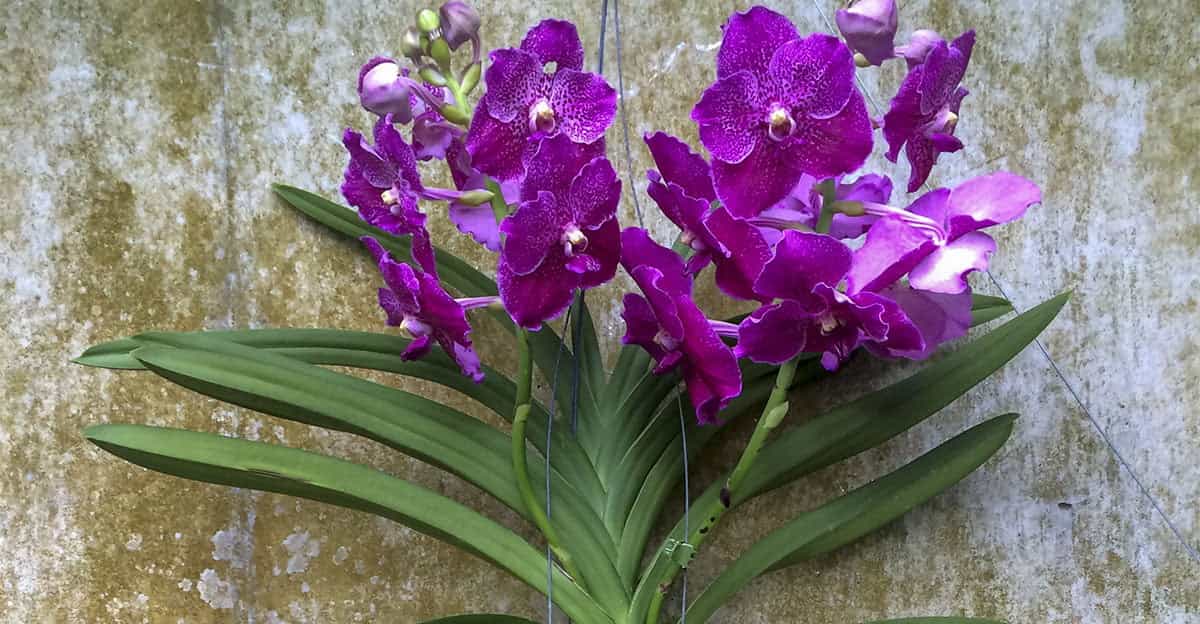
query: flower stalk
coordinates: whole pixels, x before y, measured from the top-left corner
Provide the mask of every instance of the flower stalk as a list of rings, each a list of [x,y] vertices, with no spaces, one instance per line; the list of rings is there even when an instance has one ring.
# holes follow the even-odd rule
[[[646,624],[657,624],[662,604],[678,573],[687,567],[688,562],[732,505],[734,495],[738,493],[742,484],[752,468],[770,433],[781,423],[789,408],[787,396],[795,375],[798,359],[794,358],[779,366],[774,387],[753,432],[751,438],[722,489],[718,500],[702,513],[703,522],[688,535],[685,543],[668,542],[670,549],[676,550],[683,545],[687,557],[670,557],[670,567],[658,583],[647,613]]]
[[[519,366],[517,383],[516,406],[512,426],[512,462],[519,492],[531,519],[546,539],[550,549],[567,575],[582,586],[583,579],[567,550],[562,546],[562,542],[556,531],[550,523],[548,516],[535,495],[528,471],[525,433],[531,408],[532,375],[533,371],[532,358],[527,330],[519,329],[516,334],[519,352]]]

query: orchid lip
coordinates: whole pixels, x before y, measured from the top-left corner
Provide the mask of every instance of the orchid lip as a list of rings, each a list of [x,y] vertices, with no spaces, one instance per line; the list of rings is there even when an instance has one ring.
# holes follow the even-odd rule
[[[795,131],[796,124],[790,113],[786,108],[776,105],[770,112],[767,119],[768,125],[768,136],[775,141],[780,141],[789,136]]]
[[[399,327],[403,331],[407,333],[414,338],[431,334],[432,328],[430,325],[411,315],[405,315]]]
[[[564,247],[564,251],[567,256],[571,256],[577,252],[582,252],[586,250],[588,241],[587,237],[576,225],[572,224],[566,228],[561,238]]]
[[[674,351],[680,346],[680,341],[676,339],[664,330],[660,330],[654,337],[653,341],[667,351]]]
[[[553,109],[546,98],[539,98],[530,109],[529,116],[530,127],[532,131],[550,132],[556,127],[556,117]]]

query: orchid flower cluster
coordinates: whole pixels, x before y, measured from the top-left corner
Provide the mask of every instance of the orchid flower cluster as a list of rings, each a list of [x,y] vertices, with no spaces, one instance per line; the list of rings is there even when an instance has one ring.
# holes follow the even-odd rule
[[[699,94],[691,111],[699,145],[659,131],[643,136],[655,168],[646,172],[646,192],[676,231],[669,246],[642,227],[622,227],[618,215],[624,185],[607,154],[605,136],[617,114],[618,94],[603,76],[585,70],[581,37],[570,21],[542,20],[516,46],[484,53],[476,10],[458,0],[419,13],[400,41],[401,58],[373,57],[359,71],[357,90],[362,106],[376,117],[370,137],[348,128],[342,138],[349,157],[340,191],[353,210],[289,185],[274,186],[280,199],[334,230],[360,239],[383,275],[377,298],[389,325],[407,334],[302,328],[145,333],[91,347],[75,361],[97,367],[148,371],[200,393],[275,417],[365,437],[463,480],[537,527],[544,550],[506,526],[451,497],[361,464],[284,445],[156,426],[105,423],[86,429],[87,439],[130,462],[184,478],[299,496],[382,516],[476,554],[546,595],[549,602],[578,624],[656,624],[671,607],[667,596],[726,513],[743,503],[876,446],[933,415],[1009,361],[1043,330],[1067,301],[1064,295],[1050,299],[893,384],[783,428],[792,389],[837,370],[862,349],[879,358],[921,360],[974,326],[1013,310],[1004,299],[973,294],[967,277],[986,268],[997,244],[984,230],[1019,218],[1041,198],[1034,183],[1008,172],[989,173],[946,188],[924,189],[938,156],[964,148],[956,133],[974,32],[949,40],[923,29],[898,46],[895,0],[861,0],[836,13],[840,35],[802,35],[787,17],[760,6],[733,14],[725,25],[713,82]],[[677,623],[707,621],[758,576],[831,552],[872,532],[971,473],[999,450],[1013,429],[1015,414],[1001,414],[974,426],[892,472],[796,515],[753,544],[689,600],[684,575]],[[611,282],[621,267],[637,288],[622,299],[625,347],[607,371],[583,292]],[[759,415],[735,465],[691,499],[688,464],[729,421]],[[438,384],[490,410],[510,424],[499,427],[448,405],[343,369],[383,371]],[[471,317],[485,311],[516,339],[516,375],[488,368],[474,350]],[[908,70],[882,119],[871,118],[855,73],[902,60]],[[429,219],[444,217],[495,257],[494,278],[434,245]],[[710,318],[693,293],[708,269],[717,288],[747,312],[730,319]],[[879,136],[892,163],[904,152],[910,172],[904,199],[886,175],[864,170]],[[681,484],[687,509],[656,547],[649,542]],[[435,621],[533,624],[517,616],[474,614]],[[535,365],[552,383],[547,404],[533,395]],[[438,188],[422,172],[444,162],[451,187]],[[570,343],[546,325],[573,311]],[[556,384],[560,360],[574,374],[569,392]],[[946,624],[997,624],[988,620],[947,618]]]
[[[762,6],[732,15],[725,26],[713,83],[701,93],[690,114],[709,159],[680,139],[659,131],[643,137],[656,168],[647,172],[647,193],[679,231],[673,250],[658,243],[643,229],[618,225],[622,183],[607,155],[604,135],[616,115],[617,93],[603,77],[583,69],[584,50],[573,23],[546,19],[529,30],[519,47],[493,50],[482,72],[478,15],[463,2],[448,2],[438,13],[423,11],[403,41],[412,69],[391,58],[372,58],[359,72],[358,91],[363,107],[377,115],[373,144],[351,129],[343,137],[350,158],[341,192],[365,221],[389,233],[412,236],[413,266],[396,261],[372,239],[366,240],[387,283],[378,296],[389,322],[414,336],[404,357],[419,358],[436,342],[477,382],[483,374],[471,344],[468,310],[500,304],[518,326],[533,331],[564,313],[576,292],[605,284],[621,265],[641,291],[624,296],[625,343],[642,346],[656,361],[655,374],[679,370],[699,423],[710,423],[742,390],[738,358],[779,365],[812,353],[833,372],[861,347],[883,358],[926,359],[940,344],[966,334],[971,310],[970,272],[985,270],[997,244],[983,229],[1017,219],[1041,197],[1033,182],[1002,171],[927,191],[909,202],[895,199],[890,178],[863,170],[880,129],[893,163],[903,149],[910,167],[907,192],[921,190],[940,154],[964,147],[954,134],[966,89],[961,86],[975,40],[973,30],[947,41],[933,31],[917,30],[908,44],[896,46],[897,12],[895,0],[864,0],[836,13],[843,40],[828,34],[802,35],[788,18]],[[421,200],[448,203],[446,214],[459,230],[497,255],[498,297],[453,298],[440,284]],[[883,119],[872,119],[854,77],[858,69],[901,59],[909,68]],[[758,306],[738,323],[707,318],[693,297],[693,282],[711,264],[721,293]],[[417,162],[443,159],[456,188],[440,189],[423,185]],[[469,42],[474,53],[465,70],[455,71],[449,52]],[[482,75],[486,91],[472,111],[467,100]]]

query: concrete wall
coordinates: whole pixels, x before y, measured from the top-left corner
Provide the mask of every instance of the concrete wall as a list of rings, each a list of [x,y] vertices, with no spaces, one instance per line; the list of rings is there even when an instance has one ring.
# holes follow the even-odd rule
[[[109,421],[165,424],[285,443],[366,462],[470,502],[518,527],[515,517],[456,480],[365,442],[274,420],[181,391],[148,374],[118,374],[68,365],[86,345],[152,328],[311,326],[381,329],[374,270],[355,247],[298,216],[273,199],[267,185],[280,180],[335,196],[345,158],[338,142],[342,127],[370,122],[356,105],[353,82],[359,64],[374,53],[392,53],[418,2],[203,2],[156,0],[47,3],[11,0],[0,10],[0,319],[0,620],[7,622],[404,622],[471,610],[501,610],[542,618],[542,600],[516,581],[446,546],[380,519],[290,498],[202,485],[148,473],[92,449],[78,435],[85,425]],[[1022,222],[1002,229],[992,275],[975,281],[985,293],[1002,289],[1022,310],[1065,288],[1075,299],[1034,348],[940,415],[897,441],[753,504],[726,524],[692,573],[693,586],[790,514],[872,478],[984,417],[1012,410],[1023,413],[1013,440],[982,471],[889,528],[836,556],[761,579],[716,618],[723,622],[852,623],[889,615],[972,613],[1026,623],[1200,623],[1200,478],[1200,322],[1200,224],[1199,5],[1193,0],[913,0],[902,4],[902,33],[925,24],[951,34],[974,25],[980,32],[959,131],[968,149],[943,159],[931,182],[947,185],[998,167],[1042,183],[1046,201]],[[660,128],[695,139],[687,111],[711,76],[723,18],[741,3],[622,3],[625,96],[638,180],[650,162],[638,136]],[[599,2],[482,2],[488,43],[511,45],[542,16],[577,20],[592,64],[599,31]],[[805,405],[893,378],[905,371],[860,365]],[[828,29],[833,0],[769,2],[808,29]],[[863,77],[873,114],[880,113],[902,72],[896,65]],[[591,296],[603,332],[615,343],[619,284]],[[452,249],[483,264],[485,256],[441,221],[436,230]],[[728,443],[699,469],[700,482],[734,459]],[[485,357],[506,350],[495,327],[479,328]],[[648,209],[652,230],[665,241],[669,224]],[[613,27],[605,73],[615,79]],[[611,151],[624,172],[623,149]]]

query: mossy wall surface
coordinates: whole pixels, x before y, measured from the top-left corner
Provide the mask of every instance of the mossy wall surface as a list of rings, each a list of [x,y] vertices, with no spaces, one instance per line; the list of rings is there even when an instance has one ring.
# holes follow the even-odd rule
[[[465,611],[505,611],[542,619],[543,600],[514,579],[442,544],[383,520],[310,502],[187,482],[134,468],[85,444],[79,430],[97,422],[143,422],[279,442],[361,461],[463,500],[528,533],[514,515],[457,480],[365,441],[283,422],[202,398],[146,374],[97,371],[67,363],[89,344],[151,329],[312,326],[382,330],[374,269],[357,247],[300,217],[271,196],[269,184],[280,180],[335,197],[345,159],[339,140],[343,128],[371,123],[356,102],[354,82],[359,64],[376,53],[392,54],[418,3],[125,0],[50,3],[10,0],[0,11],[0,319],[0,622],[407,622]],[[1200,623],[1200,520],[1200,263],[1200,87],[1200,7],[1195,0],[914,0],[902,3],[902,33],[928,25],[950,35],[972,26],[980,31],[958,133],[968,148],[943,158],[931,182],[948,185],[1002,167],[1041,183],[1046,201],[1019,223],[1001,229],[992,275],[975,280],[980,291],[1006,294],[1022,310],[1061,290],[1074,289],[1073,301],[1035,347],[935,418],[885,446],[748,505],[721,528],[690,573],[696,588],[747,545],[795,513],[885,472],[977,421],[1009,410],[1022,413],[1014,437],[992,462],[944,495],[841,554],[758,580],[714,619],[721,622],[853,623],[892,615],[965,614],[1029,623]],[[639,135],[659,128],[694,141],[688,110],[711,77],[722,21],[740,2],[621,2],[624,100],[632,138],[632,164],[625,156],[619,124],[610,132],[610,156],[640,194],[650,161]],[[538,18],[553,16],[576,20],[594,66],[600,26],[599,1],[480,2],[489,45],[513,45]],[[804,391],[792,418],[898,377],[912,367],[857,364],[842,379]],[[831,0],[768,2],[807,30],[828,30]],[[901,76],[902,63],[860,74],[872,113],[880,115]],[[619,282],[590,296],[602,335],[613,346],[620,335]],[[701,484],[733,461],[742,426],[702,462],[692,483]],[[492,261],[442,219],[434,231],[450,249],[485,266]],[[501,332],[484,322],[477,331],[483,356],[510,366]],[[425,384],[387,378],[486,418],[483,409]],[[647,225],[664,242],[671,228],[641,193]],[[610,23],[605,73],[616,82],[615,30]],[[903,180],[908,168],[875,159],[872,166]],[[733,311],[704,287],[713,310]],[[625,194],[623,216],[633,222],[633,195]]]

